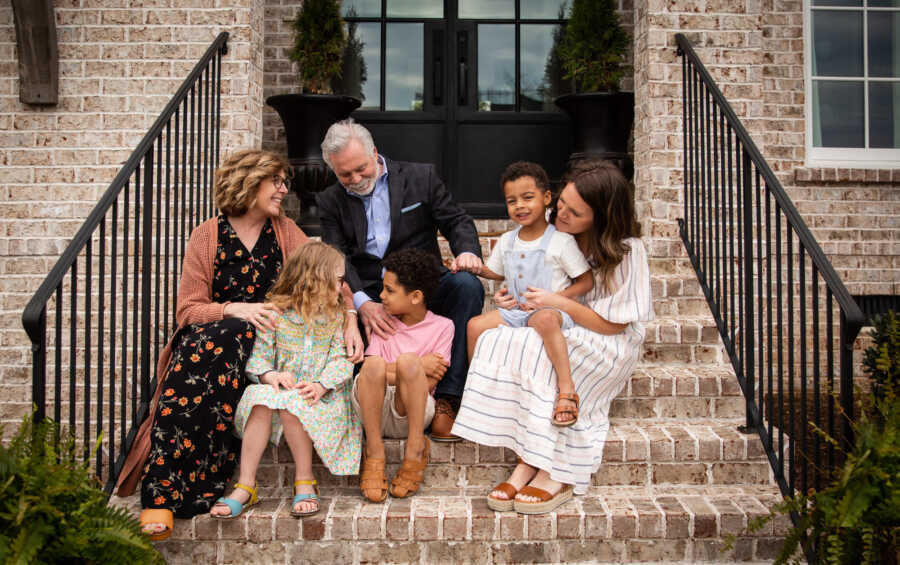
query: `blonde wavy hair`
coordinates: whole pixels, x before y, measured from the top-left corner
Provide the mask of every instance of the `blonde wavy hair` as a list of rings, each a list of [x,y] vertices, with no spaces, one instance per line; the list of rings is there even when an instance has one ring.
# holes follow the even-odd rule
[[[317,241],[312,241],[303,245],[291,254],[283,266],[279,277],[265,299],[282,310],[293,309],[299,312],[307,322],[321,317],[330,320],[337,318],[343,320],[344,309],[334,273],[345,263],[345,256],[333,246]]]
[[[282,171],[288,179],[293,173],[288,160],[274,153],[255,149],[244,149],[229,155],[215,173],[214,180],[214,198],[216,207],[226,216],[241,216],[255,205],[260,183]]]

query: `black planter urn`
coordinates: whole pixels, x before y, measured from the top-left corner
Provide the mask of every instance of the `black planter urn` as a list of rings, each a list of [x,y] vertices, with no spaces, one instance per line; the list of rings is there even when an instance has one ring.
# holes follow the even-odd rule
[[[301,215],[298,222],[308,235],[320,235],[320,226],[314,195],[337,180],[322,158],[320,146],[328,127],[335,122],[347,118],[351,112],[361,105],[361,101],[353,97],[340,95],[306,94],[282,94],[268,97],[265,102],[277,111],[285,127],[288,149],[288,159],[294,170],[291,188],[299,197],[301,204]]]
[[[572,121],[574,134],[574,150],[570,157],[570,162],[588,157],[597,157],[611,161],[616,164],[629,180],[633,179],[634,165],[628,151],[628,144],[634,119],[634,92],[595,92],[564,95],[555,99],[555,103],[568,114]]]

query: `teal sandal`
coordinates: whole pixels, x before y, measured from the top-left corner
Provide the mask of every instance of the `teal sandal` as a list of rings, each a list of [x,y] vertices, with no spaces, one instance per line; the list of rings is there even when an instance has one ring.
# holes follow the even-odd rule
[[[221,497],[215,503],[222,503],[230,509],[230,515],[221,515],[211,514],[214,518],[221,519],[230,519],[238,517],[243,511],[259,502],[259,500],[256,487],[250,487],[240,483],[236,483],[234,488],[243,490],[251,494],[250,499],[247,503],[243,504],[236,500],[231,498]]]
[[[292,502],[291,511],[291,516],[296,517],[300,517],[309,516],[318,513],[320,509],[319,494],[319,490],[317,485],[317,481],[315,479],[311,480],[299,480],[294,482],[295,489],[299,485],[313,485],[315,492],[314,494],[300,493],[295,494]],[[306,500],[314,501],[317,507],[313,510],[302,512],[295,511],[294,508],[298,503]]]

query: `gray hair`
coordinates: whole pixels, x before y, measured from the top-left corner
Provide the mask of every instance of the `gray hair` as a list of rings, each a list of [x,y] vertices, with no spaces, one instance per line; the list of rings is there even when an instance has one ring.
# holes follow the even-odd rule
[[[375,148],[374,142],[371,134],[364,126],[354,121],[351,117],[331,124],[321,144],[322,157],[329,167],[333,168],[329,157],[343,150],[349,143],[353,139],[358,140],[361,144],[366,155],[371,155]]]

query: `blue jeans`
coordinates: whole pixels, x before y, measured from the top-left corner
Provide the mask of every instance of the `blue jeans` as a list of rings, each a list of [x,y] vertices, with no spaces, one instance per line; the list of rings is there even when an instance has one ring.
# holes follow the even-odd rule
[[[436,314],[449,318],[454,324],[455,328],[451,354],[451,364],[435,391],[436,396],[444,396],[461,397],[464,389],[468,368],[466,330],[469,319],[482,313],[484,298],[484,289],[479,279],[471,273],[465,272],[452,273],[448,271],[441,276],[440,285],[436,294],[429,304],[431,310]]]

